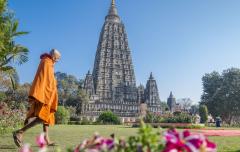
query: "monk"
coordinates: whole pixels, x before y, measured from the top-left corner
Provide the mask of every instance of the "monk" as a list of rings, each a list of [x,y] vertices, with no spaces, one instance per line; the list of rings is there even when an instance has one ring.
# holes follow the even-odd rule
[[[48,146],[54,145],[54,143],[49,140],[48,131],[49,124],[50,125],[54,125],[55,123],[55,119],[54,114],[57,110],[58,102],[57,85],[56,80],[54,76],[54,64],[60,59],[61,55],[56,49],[52,49],[49,53],[42,54],[40,57],[41,60],[33,82],[29,92],[29,98],[30,108],[27,114],[27,115],[26,119],[24,123],[24,127],[14,132],[13,131],[13,136],[15,144],[19,147],[23,146],[22,145],[23,134],[29,129],[33,127],[38,124],[43,124],[43,131],[45,134],[45,140]]]

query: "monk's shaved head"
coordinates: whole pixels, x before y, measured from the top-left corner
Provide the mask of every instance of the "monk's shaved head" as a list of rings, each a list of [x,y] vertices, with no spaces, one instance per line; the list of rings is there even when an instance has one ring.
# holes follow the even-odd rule
[[[50,52],[50,54],[55,62],[56,62],[60,59],[61,55],[61,53],[56,49],[52,49]]]
[[[56,55],[61,56],[61,54],[57,49],[53,49],[50,51],[50,55],[53,55],[51,56]]]

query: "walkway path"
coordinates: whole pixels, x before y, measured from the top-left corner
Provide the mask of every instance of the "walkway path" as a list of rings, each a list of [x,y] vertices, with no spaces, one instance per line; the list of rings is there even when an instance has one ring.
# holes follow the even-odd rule
[[[233,136],[240,136],[240,130],[226,130],[222,129],[224,130],[193,130],[193,132],[198,132],[204,134],[206,136],[228,136],[226,137]]]

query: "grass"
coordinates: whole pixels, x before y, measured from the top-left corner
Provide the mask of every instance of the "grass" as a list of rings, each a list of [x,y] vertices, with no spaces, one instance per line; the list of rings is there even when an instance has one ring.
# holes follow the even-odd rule
[[[240,152],[240,137],[223,137],[216,136],[212,137],[209,137],[210,142],[211,141],[214,141],[217,145],[218,152]]]
[[[57,143],[62,150],[64,152],[66,148],[70,147],[74,147],[82,141],[87,138],[90,138],[97,130],[101,135],[105,136],[109,136],[111,133],[115,133],[116,138],[117,137],[125,137],[125,138],[132,135],[136,135],[136,134],[138,130],[137,128],[132,128],[125,126],[110,126],[98,125],[94,126],[94,125],[90,126],[86,125],[87,126],[81,125],[57,125],[53,127],[50,127],[50,135],[51,139]],[[219,152],[240,152],[240,137],[210,137],[210,141],[211,140],[217,143]],[[18,151],[13,141],[12,136],[9,132],[8,134],[2,135],[0,137],[0,152],[14,152]],[[30,143],[32,146],[34,151],[38,151],[35,142],[35,138],[42,130],[41,126],[38,126],[26,132],[26,133],[24,137],[24,142],[26,143]],[[50,147],[49,152],[53,152],[56,151],[56,147]]]

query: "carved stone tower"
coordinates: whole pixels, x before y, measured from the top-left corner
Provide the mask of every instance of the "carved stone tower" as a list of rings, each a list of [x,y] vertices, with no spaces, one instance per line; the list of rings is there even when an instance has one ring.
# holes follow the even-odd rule
[[[95,92],[93,82],[93,78],[91,73],[90,72],[89,70],[88,73],[86,75],[84,82],[84,88],[86,92],[89,97],[93,96]]]
[[[151,72],[148,82],[147,80],[147,82],[145,92],[145,102],[150,105],[159,104],[160,104],[160,100],[159,96],[158,89],[156,81],[153,76]]]
[[[137,92],[136,83],[133,65],[132,63],[131,52],[129,48],[127,36],[124,25],[118,15],[114,0],[112,0],[111,6],[107,15],[105,18],[105,22],[102,28],[97,49],[96,53],[94,66],[93,73],[93,82],[95,90],[95,94],[99,97],[100,102],[125,101],[137,101]]]
[[[141,83],[138,87],[138,103],[140,104],[145,102],[144,91],[144,87]]]
[[[112,0],[107,16],[105,17],[105,21],[101,31],[96,53],[95,58],[94,66],[92,74],[88,73],[85,79],[84,87],[86,91],[90,96],[91,101],[88,103],[82,105],[82,116],[86,116],[95,119],[100,115],[103,111],[110,110],[121,118],[125,122],[133,121],[137,119],[139,115],[144,115],[147,111],[156,113],[160,113],[162,111],[159,96],[156,82],[151,74],[150,78],[145,89],[143,85],[140,85],[137,89],[131,54],[131,52],[129,48],[127,34],[123,23],[118,15],[116,6],[114,0]]]
[[[171,91],[169,98],[167,100],[167,104],[169,108],[170,111],[173,112],[175,111],[176,104],[176,100]]]

